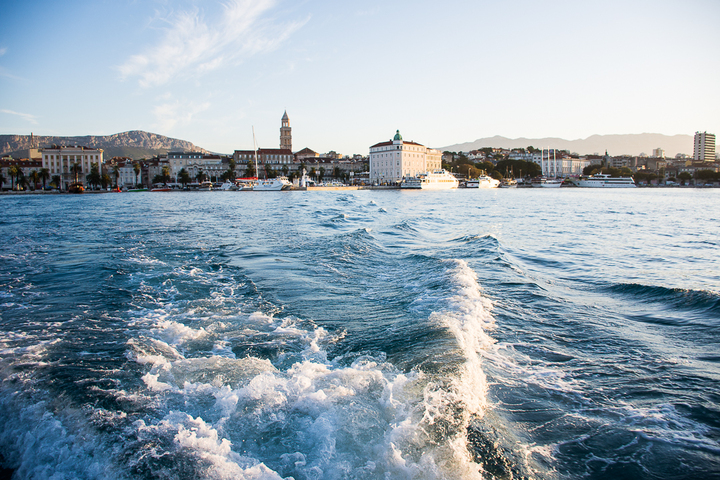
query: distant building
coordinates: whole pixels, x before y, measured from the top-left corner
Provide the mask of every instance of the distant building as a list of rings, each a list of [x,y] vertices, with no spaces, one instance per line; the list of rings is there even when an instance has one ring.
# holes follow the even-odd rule
[[[378,143],[370,147],[370,180],[377,183],[398,182],[407,177],[414,177],[421,173],[440,169],[442,155],[440,151],[428,148],[418,143],[403,141],[398,129],[392,141]]]
[[[715,154],[716,142],[715,134],[709,134],[706,132],[696,132],[694,138],[694,154],[693,159],[696,161],[703,161],[714,162],[716,158]]]
[[[289,124],[289,119],[286,110],[281,120],[280,139],[280,150],[288,150],[292,151],[292,141],[291,128]]]
[[[663,149],[661,148],[655,148],[657,149],[653,149],[652,154],[653,157],[658,158],[665,158],[665,154]]]
[[[99,149],[82,146],[63,146],[53,145],[52,147],[42,149],[42,167],[48,169],[51,177],[58,175],[61,177],[62,190],[65,190],[71,183],[75,182],[75,174],[71,170],[71,165],[78,164],[81,170],[77,175],[78,181],[84,182],[85,178],[90,172],[92,164],[97,164],[101,172],[104,163],[103,156],[103,150]]]

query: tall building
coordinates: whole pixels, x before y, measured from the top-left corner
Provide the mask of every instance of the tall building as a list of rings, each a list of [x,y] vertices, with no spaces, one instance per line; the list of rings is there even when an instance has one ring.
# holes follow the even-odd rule
[[[292,151],[292,141],[291,128],[289,124],[289,120],[286,110],[281,120],[280,139],[280,150],[288,150]]]
[[[425,172],[439,170],[441,166],[442,152],[429,148],[417,143],[404,141],[398,130],[392,141],[378,143],[370,147],[370,180],[378,183],[393,182],[398,182],[407,177],[413,177]]]
[[[716,160],[715,153],[716,141],[715,134],[710,134],[706,132],[696,132],[694,138],[694,161],[704,161],[713,162]]]

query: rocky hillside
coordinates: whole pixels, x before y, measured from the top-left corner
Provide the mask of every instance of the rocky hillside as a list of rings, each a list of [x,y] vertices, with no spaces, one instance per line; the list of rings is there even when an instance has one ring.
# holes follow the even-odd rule
[[[106,159],[115,156],[129,156],[133,158],[147,157],[172,150],[192,150],[207,153],[204,149],[196,147],[190,142],[143,131],[130,131],[107,136],[35,136],[31,139],[35,146],[40,148],[55,145],[79,145],[104,149]],[[0,135],[0,154],[10,154],[17,151],[26,150],[32,147],[30,135]]]

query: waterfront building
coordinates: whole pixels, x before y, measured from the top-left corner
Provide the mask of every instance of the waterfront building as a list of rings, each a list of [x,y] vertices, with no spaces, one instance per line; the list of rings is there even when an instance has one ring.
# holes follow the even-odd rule
[[[17,184],[11,176],[10,172],[13,166],[19,168],[23,176],[29,184],[29,179],[30,173],[34,170],[39,172],[42,167],[43,169],[41,158],[25,158],[17,159],[7,156],[0,159],[0,172],[4,178],[4,182],[0,184],[0,189],[9,189],[14,186],[18,189]],[[42,187],[42,179],[38,182]]]
[[[710,134],[706,132],[698,132],[695,133],[694,140],[694,155],[693,157],[694,161],[701,161],[714,162],[716,159],[716,138],[715,134]]]
[[[574,157],[564,152],[558,151],[554,149],[546,149],[532,154],[532,161],[541,166],[542,175],[554,178],[561,178],[569,176],[579,176],[583,174],[583,169],[591,164],[591,160],[586,157]]]
[[[90,173],[92,164],[97,164],[100,172],[102,171],[103,163],[103,150],[84,146],[65,146],[53,145],[52,147],[42,149],[42,168],[48,168],[51,177],[57,175],[61,177],[61,187],[64,191],[71,183],[75,182],[75,174],[71,170],[71,166],[75,164],[79,165],[81,170],[77,175],[78,181],[85,182],[85,176]]]
[[[196,177],[201,171],[205,173],[207,179],[219,179],[227,168],[227,162],[223,162],[223,158],[219,155],[215,154],[209,154],[198,152],[168,152],[166,160],[170,170],[170,175],[173,182],[177,182],[177,180],[180,170],[184,168],[188,173],[194,182]],[[160,165],[161,168],[165,165]]]
[[[279,148],[282,150],[288,150],[292,151],[292,141],[291,128],[289,123],[289,119],[286,110],[281,120],[280,139],[280,144]]]
[[[370,181],[380,183],[391,183],[400,182],[403,178],[416,176],[422,173],[441,169],[442,155],[440,151],[426,147],[419,143],[404,141],[398,130],[392,140],[378,143],[370,147]]]

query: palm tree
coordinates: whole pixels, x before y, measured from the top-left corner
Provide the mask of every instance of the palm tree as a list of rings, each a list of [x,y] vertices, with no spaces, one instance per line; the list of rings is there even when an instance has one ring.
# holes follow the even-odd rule
[[[53,185],[54,183],[56,189],[60,190],[61,188],[61,176],[59,175],[53,175],[51,181],[51,185]]]
[[[322,182],[324,177],[325,172],[325,168],[324,167],[320,167],[319,169],[319,173],[318,178],[320,182]]]
[[[10,176],[11,182],[11,190],[15,190],[15,181],[19,176],[22,171],[21,170],[17,165],[11,165],[8,169],[8,175]]]
[[[120,173],[120,169],[119,164],[116,163],[113,167],[112,172],[113,176],[115,180],[115,186],[117,189],[118,185],[118,180]]]
[[[0,168],[0,189],[6,180],[2,173],[2,171]]]
[[[184,188],[191,180],[190,176],[186,169],[182,167],[178,174],[178,179],[181,184],[182,184]]]
[[[165,183],[169,182],[170,178],[170,171],[169,166],[163,166],[161,170],[162,174],[161,174],[163,182]]]
[[[39,180],[39,174],[37,170],[32,170],[29,175],[30,180],[32,183],[32,190],[34,191],[36,188],[37,184]]]
[[[201,170],[200,169],[196,176],[196,178],[200,184],[201,183],[206,179],[206,173]]]
[[[48,168],[43,168],[39,171],[39,175],[42,180],[43,184],[43,190],[45,190],[46,182],[48,178],[49,180],[50,175],[49,170]]]
[[[136,177],[136,187],[140,183],[137,179],[141,171],[141,167],[139,162],[137,162],[133,165],[133,169]]]
[[[75,179],[75,183],[79,182],[78,181],[79,174],[82,173],[82,168],[81,164],[76,162],[77,163],[73,163],[70,167],[70,173],[74,173]]]
[[[235,173],[236,163],[234,159],[235,158],[230,158],[229,161],[229,167],[228,171],[229,175],[228,179],[233,182],[235,178]]]

